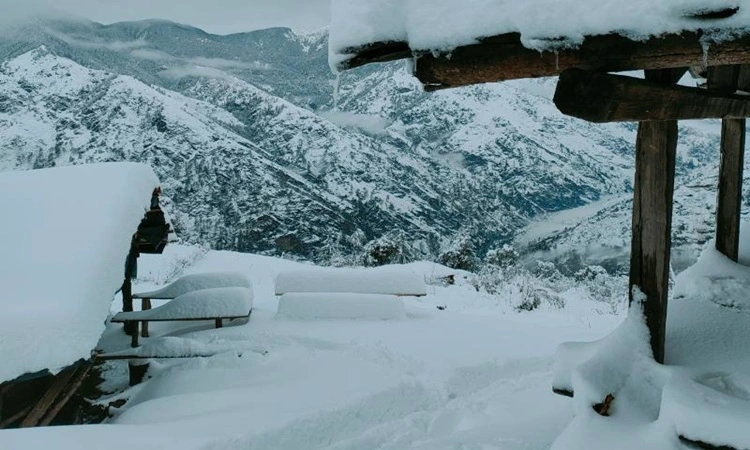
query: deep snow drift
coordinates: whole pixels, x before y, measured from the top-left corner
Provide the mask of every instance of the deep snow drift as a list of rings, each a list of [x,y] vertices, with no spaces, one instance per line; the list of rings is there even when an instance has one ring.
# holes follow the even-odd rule
[[[130,247],[130,240],[149,205],[152,190],[159,184],[157,178],[148,166],[132,163],[110,163],[37,170],[0,173],[0,209],[4,215],[0,228],[0,275],[2,313],[0,317],[0,382],[31,372],[47,369],[55,371],[80,359],[88,359],[102,333],[113,296],[122,284],[125,258]]]

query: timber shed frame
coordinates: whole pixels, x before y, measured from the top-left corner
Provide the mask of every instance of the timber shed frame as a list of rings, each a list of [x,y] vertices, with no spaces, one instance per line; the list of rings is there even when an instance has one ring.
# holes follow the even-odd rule
[[[653,36],[643,40],[634,40],[616,33],[585,36],[577,46],[569,47],[550,41],[551,51],[542,52],[523,46],[520,34],[515,32],[482,38],[475,43],[454,48],[447,54],[410,49],[408,42],[387,41],[334,50],[345,58],[335,62],[337,70],[345,70],[371,63],[413,58],[413,72],[427,91],[515,79],[560,76],[553,101],[564,114],[597,123],[627,121],[639,121],[636,143],[629,295],[631,304],[639,289],[646,297],[644,309],[654,357],[660,363],[664,363],[675,163],[679,119],[722,119],[720,168],[716,217],[716,248],[735,262],[738,258],[739,232],[745,138],[745,118],[750,114],[750,32],[721,33],[721,21],[738,13],[739,6],[711,11],[696,11],[689,19],[704,22],[708,28]],[[677,82],[689,69],[707,77],[707,88],[677,86]],[[645,80],[609,72],[644,70]]]

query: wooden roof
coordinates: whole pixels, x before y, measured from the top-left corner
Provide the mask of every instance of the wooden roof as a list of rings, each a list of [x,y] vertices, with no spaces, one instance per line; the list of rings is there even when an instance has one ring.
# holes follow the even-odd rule
[[[521,33],[513,32],[477,39],[475,43],[459,46],[443,53],[416,48],[408,42],[391,40],[373,42],[339,49],[331,48],[332,66],[342,71],[371,63],[414,58],[414,73],[428,91],[480,83],[538,77],[555,76],[570,68],[601,72],[609,72],[745,64],[750,63],[750,25],[745,29],[737,27],[737,20],[731,22],[731,27],[721,27],[738,13],[739,7],[715,10],[696,12],[690,23],[703,24],[707,27],[664,33],[641,39],[633,39],[630,33],[618,32],[585,36],[573,45],[567,38],[549,38],[535,40],[537,48],[530,48]]]

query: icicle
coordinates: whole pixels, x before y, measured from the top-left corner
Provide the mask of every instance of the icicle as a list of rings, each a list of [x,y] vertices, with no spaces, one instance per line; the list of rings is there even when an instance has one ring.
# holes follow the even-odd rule
[[[333,111],[338,111],[339,93],[340,82],[341,76],[341,72],[337,72],[336,77],[333,84],[334,91],[333,92]]]

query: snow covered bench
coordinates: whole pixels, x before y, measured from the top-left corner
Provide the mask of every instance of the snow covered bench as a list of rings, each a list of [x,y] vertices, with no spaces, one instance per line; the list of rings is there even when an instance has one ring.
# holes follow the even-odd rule
[[[142,299],[141,310],[151,310],[151,299],[162,300],[171,300],[190,292],[206,289],[228,287],[244,287],[252,290],[252,285],[246,275],[236,272],[209,272],[207,273],[199,273],[186,275],[165,286],[160,289],[133,294],[132,298],[138,298]],[[143,321],[141,325],[141,332],[142,337],[148,337],[148,321]]]
[[[289,271],[280,273],[276,279],[275,292],[279,298],[278,315],[291,318],[344,319],[392,319],[403,318],[405,314],[402,296],[426,296],[424,280],[417,273],[389,268],[377,269],[318,269]]]
[[[132,336],[132,347],[138,347],[138,332],[137,328],[140,321],[177,321],[214,320],[217,328],[222,327],[224,319],[248,318],[252,311],[253,303],[253,297],[252,290],[247,287],[221,287],[219,288],[203,289],[186,293],[161,306],[147,310],[118,313],[112,318],[112,322],[135,322],[135,332]]]

